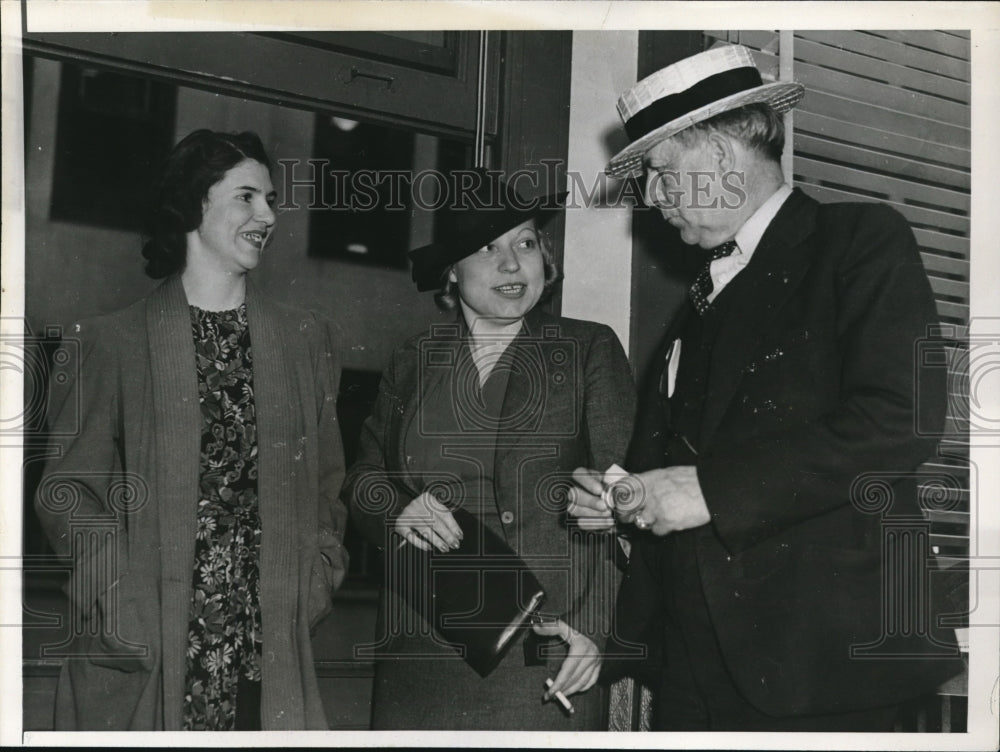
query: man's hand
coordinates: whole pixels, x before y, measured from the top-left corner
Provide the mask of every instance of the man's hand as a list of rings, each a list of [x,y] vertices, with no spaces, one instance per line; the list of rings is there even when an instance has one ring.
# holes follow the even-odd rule
[[[576,485],[569,490],[568,497],[567,513],[577,519],[580,529],[612,531],[616,523],[612,511],[601,496],[605,489],[602,479],[602,473],[595,470],[580,467],[573,471],[572,477]]]
[[[616,506],[616,513],[620,522],[631,522],[641,529],[649,529],[654,535],[663,536],[673,532],[698,527],[712,520],[700,487],[695,466],[676,466],[646,472],[630,476],[631,485],[637,486],[638,501],[631,503],[622,503]]]

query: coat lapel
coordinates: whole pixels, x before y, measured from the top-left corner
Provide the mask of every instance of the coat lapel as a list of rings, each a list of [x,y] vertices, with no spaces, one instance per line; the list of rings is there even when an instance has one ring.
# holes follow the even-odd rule
[[[407,434],[413,421],[420,419],[421,407],[431,379],[440,379],[441,375],[435,372],[428,374],[428,369],[421,369],[422,347],[427,340],[420,340],[413,356],[414,360],[411,368],[403,368],[399,370],[407,379],[396,384],[397,394],[401,400],[401,410],[395,418],[395,430],[390,429],[388,433],[394,440],[393,454],[388,458],[388,469],[407,492],[402,499],[402,507],[420,493],[419,485],[410,471],[406,448]],[[387,453],[391,447],[386,447]]]
[[[257,435],[258,459],[257,491],[261,524],[260,593],[266,643],[294,645],[296,637],[293,627],[297,604],[297,590],[292,586],[297,580],[297,547],[299,542],[295,472],[300,471],[301,463],[294,463],[292,458],[307,451],[305,429],[295,419],[304,409],[288,369],[290,364],[310,362],[296,348],[296,342],[283,337],[280,313],[266,297],[260,294],[248,278],[246,302],[253,361],[253,388]],[[302,696],[277,697],[267,688],[277,686],[301,688],[301,681],[289,681],[299,670],[293,659],[298,650],[265,650],[262,660],[262,716],[265,724],[275,720],[279,708],[302,708]],[[305,717],[286,717],[279,722],[289,728],[301,728]]]
[[[558,321],[536,307],[525,316],[522,329],[504,353],[496,368],[507,368],[509,375],[500,413],[498,433],[494,458],[495,478],[503,477],[502,467],[504,462],[525,438],[535,437],[546,432],[546,427],[540,423],[537,428],[529,428],[537,418],[543,420],[557,412],[549,401],[555,397],[550,382],[551,375],[546,370],[545,336],[542,329],[547,326],[558,326]]]
[[[262,530],[262,559],[268,560],[267,572],[278,570],[290,571],[293,566],[294,512],[291,455],[303,448],[287,446],[292,437],[305,438],[301,429],[296,429],[292,407],[293,386],[285,364],[304,361],[294,358],[283,340],[278,318],[268,300],[259,294],[248,280],[247,287],[247,312],[253,356],[253,387],[258,449],[258,476],[257,480]],[[262,582],[263,590],[268,583]]]
[[[761,343],[761,334],[770,330],[772,322],[799,285],[809,265],[812,248],[802,243],[814,231],[817,203],[796,189],[779,211],[763,236],[748,266],[732,284],[731,298],[726,304],[724,318],[713,346],[707,398],[703,414],[700,437],[701,446],[707,446],[727,410],[743,376],[744,369],[752,360]]]
[[[146,309],[147,338],[149,343],[157,462],[155,492],[161,535],[162,583],[162,616],[165,728],[180,728],[184,681],[185,652],[195,546],[201,428],[196,365],[189,309],[180,278],[174,277],[163,284],[150,296]],[[180,468],[194,468],[193,473]]]
[[[398,477],[412,497],[418,495],[422,489],[422,483],[412,474],[407,452],[407,438],[414,421],[418,421],[417,430],[420,436],[428,429],[424,424],[424,406],[427,396],[437,389],[445,389],[450,394],[455,394],[454,383],[462,357],[466,357],[464,338],[467,331],[460,315],[457,323],[434,324],[427,335],[419,339],[412,354],[413,363],[400,369],[401,381],[395,385],[402,402],[402,408],[395,430],[388,433],[395,438],[395,466],[390,466],[389,470],[402,473]],[[457,411],[458,407],[453,401],[452,409]]]

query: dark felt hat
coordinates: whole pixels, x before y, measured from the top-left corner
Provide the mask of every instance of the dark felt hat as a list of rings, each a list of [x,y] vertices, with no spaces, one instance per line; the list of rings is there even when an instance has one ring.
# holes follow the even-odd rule
[[[435,290],[442,288],[444,274],[452,264],[474,253],[479,249],[518,225],[532,218],[544,221],[560,210],[567,192],[555,193],[532,199],[524,198],[513,185],[504,180],[500,171],[477,169],[453,172],[448,183],[448,196],[442,207],[435,212],[435,241],[410,251],[408,255],[412,263],[412,277],[419,291]]]

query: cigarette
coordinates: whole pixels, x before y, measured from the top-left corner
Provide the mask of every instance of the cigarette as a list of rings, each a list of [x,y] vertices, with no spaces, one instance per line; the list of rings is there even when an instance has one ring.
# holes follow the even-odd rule
[[[615,505],[612,494],[612,486],[620,479],[628,475],[625,470],[615,463],[610,466],[607,471],[603,474],[602,481],[605,487],[601,495],[601,499],[609,510],[614,511]]]
[[[404,535],[399,533],[401,539],[396,548],[396,552],[402,549],[408,544],[416,548],[420,549],[420,547],[413,543],[410,536],[416,534],[411,530]]]
[[[555,691],[554,696],[569,714],[574,714],[575,710],[573,706],[561,691]],[[554,683],[551,678],[547,678],[545,683],[547,688],[551,688]]]
[[[629,474],[623,468],[616,463],[613,463],[605,472],[604,476],[620,476]]]

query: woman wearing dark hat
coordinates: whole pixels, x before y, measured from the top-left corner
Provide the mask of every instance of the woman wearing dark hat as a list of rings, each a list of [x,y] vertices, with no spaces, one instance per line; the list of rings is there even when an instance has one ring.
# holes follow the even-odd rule
[[[327,728],[313,665],[309,629],[331,606],[330,595],[347,570],[342,541],[346,511],[338,496],[345,467],[335,409],[338,373],[329,323],[266,298],[246,276],[258,264],[276,220],[270,163],[258,136],[197,130],[184,138],[168,156],[157,187],[145,251],[148,275],[165,280],[153,293],[125,309],[77,324],[74,331],[83,357],[73,380],[54,387],[52,433],[62,439],[40,485],[35,508],[56,551],[75,559],[68,588],[77,638],[74,656],[65,660],[56,697],[57,730],[230,730]],[[96,519],[111,530],[104,537],[88,532]]]
[[[401,545],[448,552],[477,529],[460,526],[452,512],[459,509],[502,538],[536,575],[547,593],[542,615],[550,618],[534,630],[546,642],[540,658],[533,639],[508,651],[494,670],[483,679],[385,587],[379,621],[372,728],[552,730],[594,730],[606,728],[603,690],[594,686],[599,668],[599,651],[607,637],[617,577],[612,536],[591,533],[567,521],[565,492],[574,468],[592,463],[604,468],[622,459],[631,430],[634,390],[628,363],[616,335],[605,325],[552,316],[538,306],[560,278],[538,224],[559,208],[559,196],[528,203],[496,175],[477,171],[473,200],[454,204],[437,213],[438,242],[412,251],[413,276],[419,290],[437,290],[439,306],[457,309],[456,323],[412,338],[394,353],[382,380],[377,404],[362,431],[358,461],[349,471],[344,493],[358,526],[372,542],[391,551]],[[552,700],[557,690],[571,699],[573,714]]]

